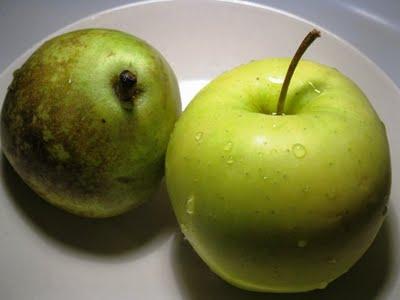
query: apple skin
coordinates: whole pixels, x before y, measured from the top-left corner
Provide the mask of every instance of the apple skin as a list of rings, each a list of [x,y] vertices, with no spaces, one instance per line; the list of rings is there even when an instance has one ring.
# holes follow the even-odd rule
[[[299,292],[325,288],[327,284],[349,270],[371,245],[384,220],[391,181],[391,173],[389,149],[385,128],[367,98],[355,84],[335,69],[309,61],[300,62],[291,81],[285,107],[285,115],[274,115],[282,83],[290,60],[282,58],[256,61],[236,68],[221,75],[200,91],[186,109],[176,124],[168,146],[166,162],[166,183],[174,211],[184,234],[196,252],[213,271],[232,285],[248,290],[263,292]]]
[[[3,152],[15,170],[32,189],[49,202],[74,214],[89,217],[108,217],[120,214],[147,200],[158,187],[164,172],[164,158],[170,134],[181,110],[179,91],[175,75],[161,54],[144,41],[129,34],[114,30],[102,29],[85,29],[67,33],[49,40],[36,50],[20,69],[15,72],[13,81],[9,88],[1,113],[1,139]],[[121,71],[129,70],[137,76],[137,94],[131,103],[121,102],[114,90]]]

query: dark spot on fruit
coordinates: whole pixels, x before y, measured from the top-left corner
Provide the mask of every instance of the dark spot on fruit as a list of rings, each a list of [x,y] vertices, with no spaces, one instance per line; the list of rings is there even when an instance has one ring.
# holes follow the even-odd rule
[[[106,120],[104,119],[100,120],[103,122],[101,123],[106,123]]]
[[[383,211],[382,210],[382,215],[386,215],[388,210],[387,204],[386,206],[385,204]]]
[[[350,233],[350,224],[346,223],[344,223],[343,226],[344,232],[348,233],[349,231]]]
[[[118,182],[126,184],[131,183],[137,180],[133,177],[123,176],[119,176],[121,177],[117,177],[116,179]]]

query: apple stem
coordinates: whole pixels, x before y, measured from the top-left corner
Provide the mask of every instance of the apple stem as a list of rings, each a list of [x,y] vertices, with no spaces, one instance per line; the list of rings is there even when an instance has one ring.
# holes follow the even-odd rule
[[[304,53],[307,49],[312,43],[315,39],[321,36],[320,31],[314,29],[309,32],[300,45],[293,57],[288,68],[280,93],[278,102],[276,115],[282,115],[283,113],[286,98],[289,85],[292,77],[299,61]]]
[[[119,75],[118,83],[117,83],[115,91],[120,100],[124,102],[131,102],[133,97],[135,96],[137,92],[137,88],[136,86],[137,82],[137,78],[133,73],[128,70],[123,70]]]

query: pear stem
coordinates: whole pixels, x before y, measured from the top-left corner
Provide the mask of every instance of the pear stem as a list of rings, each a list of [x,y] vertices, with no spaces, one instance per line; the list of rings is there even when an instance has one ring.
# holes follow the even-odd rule
[[[132,97],[135,95],[136,91],[137,78],[133,73],[128,70],[125,70],[120,73],[118,81],[117,89],[116,91],[121,101],[131,101]]]
[[[315,39],[321,36],[320,31],[314,29],[309,32],[300,45],[293,57],[288,68],[281,90],[279,97],[276,115],[282,115],[283,113],[286,98],[289,85],[292,77],[299,61],[304,53],[307,49],[312,43]]]

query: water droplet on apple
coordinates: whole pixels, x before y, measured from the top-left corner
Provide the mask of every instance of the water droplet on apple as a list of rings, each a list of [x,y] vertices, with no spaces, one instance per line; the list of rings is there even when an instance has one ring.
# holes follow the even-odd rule
[[[263,175],[263,180],[268,180],[269,178],[270,177],[264,176]]]
[[[282,84],[284,80],[284,78],[282,77],[269,76],[268,79],[268,81],[272,82],[270,83],[278,84]]]
[[[230,165],[234,163],[234,161],[232,156],[230,156],[226,162],[226,163]]]
[[[292,150],[295,157],[301,159],[305,157],[307,152],[305,147],[301,144],[295,144],[292,146]]]
[[[272,154],[276,154],[279,152],[277,151],[279,150],[273,149],[269,152]]]
[[[231,142],[229,142],[225,145],[224,150],[225,151],[231,151],[233,146],[233,143]]]
[[[329,259],[328,260],[328,264],[336,264],[337,263],[336,259],[332,258],[331,258]]]
[[[314,92],[318,93],[319,94],[322,92],[318,89],[316,87],[311,81],[308,81],[308,84],[313,88]]]
[[[70,77],[68,80],[68,84],[71,84],[72,83],[72,79]]]
[[[318,287],[320,289],[325,289],[327,287],[328,283],[326,282],[321,282]]]
[[[332,190],[333,191],[328,192],[327,195],[326,195],[329,200],[334,200],[336,197],[336,192]]]
[[[192,215],[194,213],[195,205],[195,198],[193,195],[191,196],[187,199],[185,207],[186,207],[186,212],[190,215]]]
[[[276,126],[278,125],[274,123],[272,126],[274,128],[278,127]]]
[[[203,136],[203,132],[197,132],[195,136],[195,140],[198,142],[200,142]]]
[[[273,272],[274,274],[273,275],[278,278],[280,277],[280,273],[278,267],[277,266],[273,266]]]
[[[303,248],[307,246],[308,242],[305,240],[300,240],[297,242],[297,246],[301,248]]]

